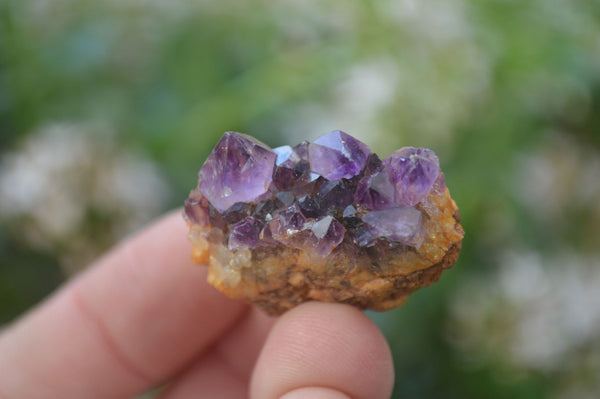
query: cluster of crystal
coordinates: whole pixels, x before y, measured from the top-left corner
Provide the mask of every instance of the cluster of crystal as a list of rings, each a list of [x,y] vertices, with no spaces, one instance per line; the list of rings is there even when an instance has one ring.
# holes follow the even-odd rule
[[[327,256],[346,238],[362,248],[372,246],[380,239],[418,248],[422,241],[422,212],[413,207],[426,197],[441,176],[438,159],[432,150],[409,147],[402,148],[382,161],[362,142],[341,131],[334,131],[310,143],[304,142],[294,147],[284,146],[273,149],[249,136],[233,132],[225,133],[199,172],[199,186],[186,203],[185,214],[191,222],[218,226],[226,231],[229,250],[281,244],[302,249],[311,248],[320,256]],[[202,203],[202,196],[208,202]]]
[[[223,264],[250,263],[275,259],[286,262],[282,254],[302,257],[298,262],[310,265],[323,263],[320,259],[341,255],[364,259],[372,267],[379,267],[379,262],[390,254],[418,253],[428,236],[426,230],[436,230],[430,219],[441,216],[440,209],[455,206],[447,194],[444,177],[434,152],[425,148],[403,147],[382,160],[364,143],[339,130],[327,134],[311,142],[302,142],[294,147],[283,146],[272,149],[248,135],[232,132],[226,132],[200,169],[198,185],[185,202],[184,216],[195,231],[202,231],[206,240],[220,246],[212,250],[219,253]],[[453,241],[461,242],[462,230],[456,219],[449,218],[448,226],[454,222],[457,234]],[[446,196],[449,201],[437,206],[432,198]]]

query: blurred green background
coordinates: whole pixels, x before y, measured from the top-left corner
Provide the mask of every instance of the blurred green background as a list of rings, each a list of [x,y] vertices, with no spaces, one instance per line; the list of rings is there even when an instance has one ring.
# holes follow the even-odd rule
[[[411,296],[405,307],[382,314],[368,313],[384,331],[394,352],[396,372],[395,398],[600,398],[600,42],[600,3],[596,1],[508,0],[253,1],[5,0],[0,2],[0,324],[8,323],[50,293],[60,283],[115,242],[168,209],[182,205],[208,152],[226,129],[247,132],[274,146],[314,138],[333,129],[342,129],[363,140],[384,157],[402,145],[427,146],[438,152],[452,194],[461,209],[466,235],[459,263],[433,286]]]

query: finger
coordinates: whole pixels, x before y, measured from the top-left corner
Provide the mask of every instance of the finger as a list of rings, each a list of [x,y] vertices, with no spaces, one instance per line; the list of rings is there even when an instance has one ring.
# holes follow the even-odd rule
[[[205,398],[242,398],[247,396],[250,377],[254,365],[270,329],[276,319],[268,316],[254,308],[229,331],[226,336],[214,345],[207,354],[200,359],[188,370],[175,380],[163,396],[164,399],[173,399],[197,397],[200,391]]]
[[[195,266],[190,259],[191,247],[186,237],[187,229],[178,211],[166,217],[120,246],[7,331],[0,338],[0,391],[10,397],[74,397],[99,398],[128,396],[165,379],[187,364],[228,329],[243,314],[244,305],[226,298],[206,283],[206,268]]]
[[[327,388],[321,387],[310,387],[306,388],[302,388],[296,389],[282,396],[280,399],[304,399],[308,398],[315,399],[351,399],[350,397],[343,393],[339,391]]]
[[[280,318],[271,331],[257,362],[252,378],[250,390],[250,398],[263,399],[271,399],[283,397],[307,397],[371,399],[390,398],[393,381],[393,367],[389,348],[383,336],[374,324],[360,311],[347,305],[320,303],[307,303],[289,311]],[[307,392],[313,392],[322,396],[301,396]]]

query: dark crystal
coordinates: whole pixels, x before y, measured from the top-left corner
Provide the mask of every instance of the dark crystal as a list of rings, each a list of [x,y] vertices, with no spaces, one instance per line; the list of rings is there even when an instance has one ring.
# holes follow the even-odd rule
[[[230,231],[228,245],[229,249],[233,250],[244,247],[255,248],[259,242],[259,236],[265,223],[253,217],[247,217],[230,226]]]
[[[348,205],[342,212],[342,221],[344,226],[348,229],[355,229],[362,224],[362,221],[358,215],[356,208],[352,205]]]
[[[287,243],[290,236],[301,231],[306,220],[297,204],[295,204],[285,209],[281,210],[274,214],[273,218],[268,224],[269,233],[274,239],[283,243]]]
[[[274,210],[276,209],[276,202],[272,199],[268,199],[258,203],[255,208],[253,216],[260,219],[265,220],[270,219]]]
[[[311,196],[306,195],[297,199],[297,203],[300,208],[305,216],[310,218],[314,218],[318,217],[322,215],[322,211],[318,202]]]
[[[363,226],[354,230],[353,241],[355,244],[361,247],[368,247],[374,245],[377,238],[371,231],[368,227],[363,225]]]
[[[288,190],[293,184],[295,180],[294,170],[287,167],[281,166],[276,166],[273,177],[273,183],[277,189],[282,190]]]
[[[221,229],[225,229],[227,227],[227,223],[223,218],[220,212],[211,204],[209,204],[209,217],[210,225],[217,227]]]
[[[307,152],[306,148],[307,144],[301,144],[293,148],[289,146],[284,146],[278,147],[273,150],[277,155],[276,166],[273,177],[273,181],[276,187],[281,190],[286,190],[295,185],[311,182],[310,169],[306,156]]]
[[[353,203],[353,190],[349,190],[349,185],[345,179],[334,181],[328,181],[321,186],[318,193],[315,198],[319,205],[319,208],[326,212],[339,209],[343,209]]]
[[[294,182],[292,190],[296,196],[308,195],[312,195],[316,194],[323,183],[327,181],[326,179],[319,175],[310,171],[309,167],[307,162],[303,161],[296,166],[294,173]]]
[[[276,200],[275,200],[277,208],[280,208],[287,207],[293,204],[295,199],[294,194],[290,191],[283,191],[276,194]]]
[[[382,169],[373,173],[372,175],[365,175],[357,185],[354,195],[354,201],[365,208],[372,210],[379,210],[386,209],[396,206],[396,199],[395,187],[392,181],[390,174],[386,169]]]
[[[221,214],[224,221],[228,224],[234,224],[238,222],[247,216],[251,215],[253,211],[254,205],[242,202],[237,202]]]
[[[374,153],[371,153],[367,158],[363,171],[362,176],[371,175],[378,171],[382,169],[382,162],[378,155]]]

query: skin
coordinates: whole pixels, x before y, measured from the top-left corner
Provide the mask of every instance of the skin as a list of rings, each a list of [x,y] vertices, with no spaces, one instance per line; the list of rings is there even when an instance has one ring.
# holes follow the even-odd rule
[[[5,329],[0,336],[0,399],[34,398],[128,398],[153,387],[166,383],[167,387],[161,394],[163,398],[250,398],[381,399],[390,397],[393,383],[393,368],[389,347],[377,327],[359,310],[343,304],[307,303],[295,308],[278,318],[270,318],[253,307],[225,297],[206,283],[206,268],[195,265],[190,258],[191,246],[186,238],[187,228],[178,212],[173,212],[122,243],[19,320]]]

